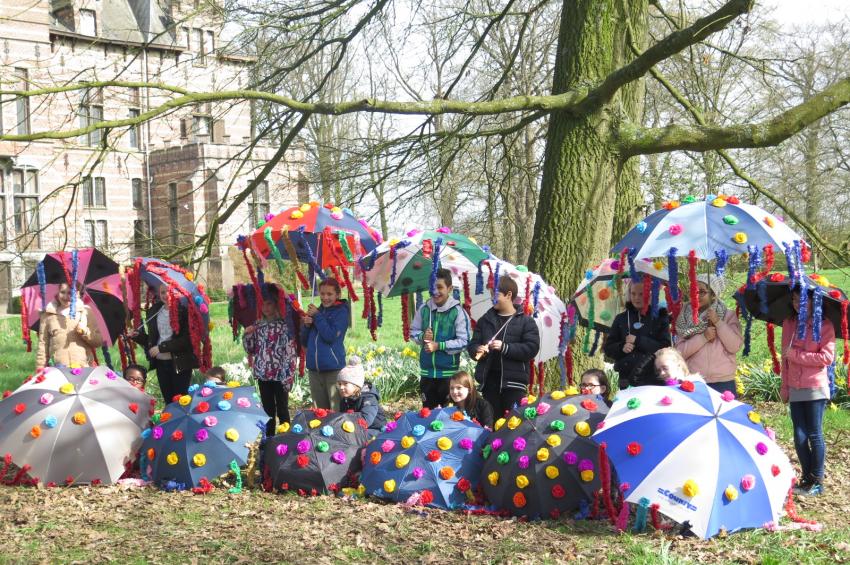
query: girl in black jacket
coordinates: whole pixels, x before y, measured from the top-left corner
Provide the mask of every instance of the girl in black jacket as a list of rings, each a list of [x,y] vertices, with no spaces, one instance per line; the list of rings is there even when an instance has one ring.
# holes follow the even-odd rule
[[[494,421],[492,406],[484,398],[479,395],[472,377],[465,371],[459,371],[452,376],[449,382],[449,395],[454,405],[460,410],[464,411],[469,418],[476,421],[484,427],[492,430]]]
[[[655,384],[665,384],[656,377],[654,362],[654,353],[660,349],[671,346],[670,323],[666,310],[661,309],[656,317],[652,317],[650,313],[641,314],[643,307],[643,282],[635,282],[629,286],[629,300],[626,304],[626,310],[616,316],[603,345],[604,354],[614,360],[614,370],[618,373],[620,390],[628,387]]]
[[[475,378],[482,386],[484,397],[493,407],[495,418],[500,418],[526,395],[529,378],[530,363],[539,351],[539,331],[534,320],[518,311],[513,303],[518,293],[516,281],[506,276],[499,279],[495,305],[478,320],[467,352],[476,361]]]
[[[168,284],[161,284],[156,290],[157,299],[147,312],[145,323],[139,331],[131,334],[131,338],[143,347],[150,363],[150,368],[155,370],[165,405],[173,401],[175,397],[187,394],[191,379],[193,369],[199,367],[199,362],[193,351],[190,335],[187,306],[180,304],[178,308],[179,331],[174,333],[170,323],[170,313],[168,307]]]

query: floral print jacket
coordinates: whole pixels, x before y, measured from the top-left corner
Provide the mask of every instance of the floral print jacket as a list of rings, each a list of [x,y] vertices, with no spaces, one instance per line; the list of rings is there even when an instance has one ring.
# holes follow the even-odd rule
[[[255,332],[243,336],[243,345],[246,352],[253,357],[253,374],[256,379],[262,381],[281,381],[288,391],[292,385],[298,360],[298,354],[295,343],[285,320],[279,319],[268,321],[259,321],[255,326]]]

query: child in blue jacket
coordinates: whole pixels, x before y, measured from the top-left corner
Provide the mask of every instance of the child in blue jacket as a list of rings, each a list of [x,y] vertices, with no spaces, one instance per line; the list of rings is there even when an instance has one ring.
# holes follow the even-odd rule
[[[306,367],[308,371],[311,395],[314,405],[318,408],[336,410],[339,405],[339,393],[337,387],[337,375],[346,363],[344,340],[349,324],[350,316],[349,303],[345,300],[341,300],[341,289],[338,281],[332,278],[327,278],[319,284],[320,307],[310,304],[303,320],[305,329],[301,333],[302,342],[306,349]]]
[[[470,335],[470,321],[459,301],[452,297],[452,273],[446,269],[438,269],[433,297],[420,307],[416,313],[411,328],[411,339],[416,343],[421,345],[420,358],[420,385],[423,407],[431,408],[448,405],[449,379],[458,371],[461,352],[466,348]]]

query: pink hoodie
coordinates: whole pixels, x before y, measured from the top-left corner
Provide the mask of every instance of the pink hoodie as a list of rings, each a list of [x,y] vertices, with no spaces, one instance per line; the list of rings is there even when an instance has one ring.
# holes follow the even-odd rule
[[[828,383],[827,367],[832,364],[835,357],[835,335],[833,324],[825,318],[822,323],[820,343],[812,340],[812,323],[810,318],[807,324],[807,331],[805,340],[799,341],[796,337],[797,319],[786,319],[782,326],[782,359],[781,374],[782,380],[780,394],[783,401],[787,402],[789,398],[789,388],[803,389],[808,388],[812,389],[826,387]]]
[[[716,327],[717,337],[710,343],[703,334],[697,334],[676,343],[676,348],[686,360],[690,373],[699,373],[707,383],[730,381],[734,379],[737,366],[736,355],[743,343],[740,324],[734,310],[727,310],[726,314]],[[679,315],[686,315],[690,313],[683,312]]]

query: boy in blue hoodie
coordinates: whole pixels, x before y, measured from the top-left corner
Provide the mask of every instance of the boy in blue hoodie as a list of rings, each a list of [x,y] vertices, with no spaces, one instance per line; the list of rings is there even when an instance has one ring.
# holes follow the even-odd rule
[[[346,364],[344,340],[349,324],[350,315],[348,302],[340,299],[341,289],[338,281],[332,278],[327,278],[319,284],[320,307],[310,304],[303,320],[304,326],[301,332],[302,343],[306,348],[306,366],[308,370],[311,396],[316,407],[333,410],[338,410],[340,400],[337,385],[337,377],[339,372]]]
[[[459,301],[452,297],[452,273],[446,269],[438,269],[434,292],[431,298],[417,310],[411,328],[411,339],[421,346],[420,357],[420,385],[423,407],[432,408],[448,405],[449,380],[458,371],[461,352],[466,348],[470,335],[470,321]]]

